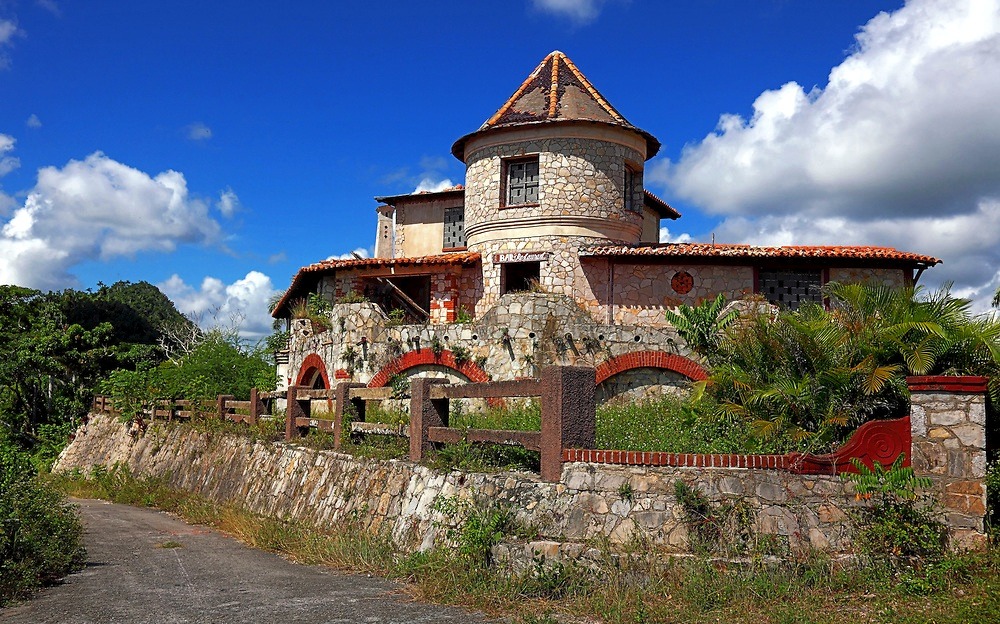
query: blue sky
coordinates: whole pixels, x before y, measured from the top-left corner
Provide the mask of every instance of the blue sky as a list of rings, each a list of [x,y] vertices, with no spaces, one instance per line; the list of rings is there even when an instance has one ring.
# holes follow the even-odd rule
[[[949,280],[983,310],[1000,276],[1000,0],[943,0],[819,2],[756,1],[549,0],[331,3],[299,2],[85,2],[73,0],[0,0],[0,280],[39,288],[90,287],[123,279],[156,283],[185,311],[224,321],[240,312],[248,335],[268,330],[265,303],[275,289],[284,289],[299,266],[373,245],[376,197],[463,180],[463,165],[449,154],[451,143],[489,118],[549,51],[562,49],[630,122],[658,136],[665,148],[647,164],[646,185],[685,215],[662,233],[664,240],[709,240],[766,244],[875,244],[936,255],[946,262],[921,278],[930,287]]]

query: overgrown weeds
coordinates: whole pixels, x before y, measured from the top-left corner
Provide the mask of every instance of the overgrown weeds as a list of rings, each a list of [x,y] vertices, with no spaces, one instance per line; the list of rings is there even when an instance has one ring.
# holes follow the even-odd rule
[[[442,545],[423,552],[403,554],[384,533],[372,532],[366,524],[367,513],[362,509],[325,530],[299,522],[264,518],[236,507],[218,506],[194,495],[172,491],[159,479],[138,479],[119,468],[105,470],[99,479],[84,480],[80,475],[61,477],[63,487],[74,494],[123,501],[131,500],[173,511],[189,521],[213,525],[253,546],[281,553],[302,563],[318,563],[349,571],[378,574],[408,582],[407,591],[418,598],[483,610],[494,615],[508,615],[523,623],[602,621],[614,624],[645,622],[817,622],[959,622],[1000,620],[1000,553],[993,549],[984,553],[949,556],[934,564],[948,583],[933,585],[916,597],[905,585],[869,567],[841,567],[820,554],[795,560],[767,561],[752,559],[739,565],[703,556],[670,560],[640,542],[624,553],[604,552],[585,561],[536,559],[522,574],[487,556],[499,537],[510,540],[519,530],[501,507],[457,504],[454,514],[457,546]]]
[[[82,566],[85,554],[82,542],[83,529],[74,509],[66,501],[62,493],[38,476],[28,456],[0,438],[0,607],[12,600],[23,597],[42,585],[48,584]]]

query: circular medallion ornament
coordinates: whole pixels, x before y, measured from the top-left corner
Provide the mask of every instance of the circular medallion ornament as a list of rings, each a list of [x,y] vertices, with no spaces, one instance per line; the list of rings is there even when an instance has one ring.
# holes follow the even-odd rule
[[[679,294],[687,294],[692,290],[694,283],[693,277],[685,271],[676,272],[671,281],[671,286],[674,291]]]

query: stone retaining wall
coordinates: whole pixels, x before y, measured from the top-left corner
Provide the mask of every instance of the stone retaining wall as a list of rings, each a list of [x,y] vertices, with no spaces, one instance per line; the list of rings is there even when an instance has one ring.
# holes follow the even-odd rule
[[[561,483],[545,483],[535,474],[509,472],[493,474],[442,472],[401,460],[377,461],[279,443],[267,444],[231,435],[199,433],[187,426],[152,426],[145,434],[132,437],[122,425],[108,416],[94,415],[58,460],[56,471],[89,470],[96,464],[124,463],[137,475],[163,477],[171,486],[201,494],[218,503],[239,505],[259,514],[304,520],[331,527],[356,515],[371,529],[389,532],[402,549],[426,548],[442,538],[450,520],[432,508],[440,496],[453,496],[480,501],[494,501],[510,507],[522,525],[538,527],[538,540],[550,551],[578,552],[585,541],[605,537],[614,545],[642,536],[669,552],[687,550],[687,528],[674,494],[674,482],[680,478],[715,502],[743,500],[759,533],[774,535],[793,549],[820,548],[840,553],[850,546],[845,520],[849,507],[857,503],[850,485],[833,476],[798,475],[772,470],[670,468],[635,466],[608,466],[579,463],[565,463]],[[538,543],[507,545],[529,558]]]

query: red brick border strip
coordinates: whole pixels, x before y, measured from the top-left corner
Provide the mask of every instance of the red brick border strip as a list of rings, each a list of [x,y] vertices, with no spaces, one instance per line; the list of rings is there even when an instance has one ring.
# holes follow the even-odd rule
[[[980,376],[908,376],[906,380],[910,391],[961,393],[983,393],[987,390],[988,378]]]
[[[701,381],[708,378],[708,374],[702,366],[693,360],[679,355],[656,351],[639,351],[620,355],[610,358],[599,365],[596,370],[596,382],[599,384],[620,373],[637,368],[654,368],[670,370],[695,381]]]
[[[850,460],[857,457],[870,468],[876,461],[888,468],[903,453],[909,453],[911,438],[909,417],[892,420],[872,421],[862,425],[843,446],[833,453],[825,455],[791,453],[783,455],[727,454],[692,454],[657,452],[588,449],[563,449],[563,462],[582,462],[621,465],[638,465],[668,467],[726,468],[783,470],[799,474],[836,474],[857,472]],[[905,465],[910,465],[908,456]]]
[[[472,383],[489,381],[489,376],[485,371],[473,362],[465,361],[459,364],[450,350],[442,350],[438,356],[430,349],[421,349],[407,352],[385,365],[368,383],[368,387],[384,387],[389,381],[392,376],[411,368],[422,365],[437,365],[452,369],[464,376]]]

